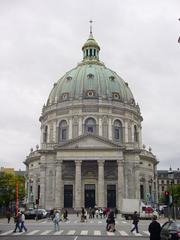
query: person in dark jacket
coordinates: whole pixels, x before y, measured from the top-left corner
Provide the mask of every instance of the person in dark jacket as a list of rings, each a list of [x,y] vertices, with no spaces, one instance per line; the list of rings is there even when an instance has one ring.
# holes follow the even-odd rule
[[[157,222],[157,216],[153,216],[152,221],[149,226],[148,229],[150,233],[150,240],[160,240],[160,238],[161,226],[159,222]]]
[[[138,232],[139,234],[138,226],[139,218],[139,214],[138,216],[137,211],[135,211],[132,218],[133,218],[133,224],[134,226],[131,230],[132,233],[135,229],[137,234]]]
[[[109,214],[107,219],[106,222],[107,223],[106,230],[111,232],[115,232],[115,222],[114,213],[112,210]]]

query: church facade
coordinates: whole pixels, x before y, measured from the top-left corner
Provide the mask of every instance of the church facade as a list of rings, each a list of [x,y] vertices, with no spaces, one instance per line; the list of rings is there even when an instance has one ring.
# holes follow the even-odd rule
[[[43,106],[42,113],[40,117],[41,127],[41,144],[26,157],[25,163],[28,177],[27,186],[27,200],[28,204],[37,204],[42,208],[50,209],[55,208],[70,208],[79,209],[83,207],[89,208],[94,206],[116,208],[121,211],[123,198],[134,198],[141,199],[145,201],[157,202],[157,160],[150,147],[148,151],[142,143],[142,130],[141,123],[143,119],[139,108],[127,83],[115,72],[107,67],[99,59],[100,48],[90,31],[89,38],[82,47],[83,55],[83,60],[73,69],[64,74],[54,85],[49,95],[46,105]]]

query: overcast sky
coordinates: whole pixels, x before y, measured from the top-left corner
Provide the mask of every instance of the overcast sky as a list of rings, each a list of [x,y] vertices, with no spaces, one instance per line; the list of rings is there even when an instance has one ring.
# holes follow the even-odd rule
[[[40,124],[39,119],[43,105],[46,101],[54,83],[69,70],[77,65],[82,59],[81,47],[89,36],[89,20],[93,19],[93,34],[101,48],[100,59],[108,67],[115,71],[129,84],[134,96],[140,107],[143,118],[142,126],[143,142],[147,148],[151,147],[159,162],[158,169],[168,169],[171,165],[174,170],[180,167],[180,51],[180,45],[177,41],[180,34],[180,0],[174,0],[80,0],[0,0],[0,101],[1,105],[0,112],[0,167],[11,167],[25,169],[23,162],[31,147],[35,148],[36,144],[40,144]]]

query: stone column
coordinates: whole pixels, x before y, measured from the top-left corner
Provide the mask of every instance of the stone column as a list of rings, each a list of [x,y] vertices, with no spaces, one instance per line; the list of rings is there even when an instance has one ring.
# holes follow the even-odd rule
[[[124,197],[124,181],[125,183],[124,178],[124,162],[122,158],[121,160],[117,160],[118,170],[118,183],[117,190],[118,206],[117,206],[120,211],[122,208],[122,200]]]
[[[56,122],[54,122],[53,125],[53,142],[56,142]]]
[[[40,200],[39,204],[41,208],[45,208],[45,199],[46,183],[45,181],[46,177],[46,168],[45,164],[41,164],[40,167]]]
[[[82,118],[80,116],[79,121],[79,131],[78,136],[82,135]]]
[[[142,150],[142,130],[140,126],[139,131],[139,146]]]
[[[69,139],[72,139],[72,119],[73,118],[69,119]]]
[[[131,127],[132,139],[133,144],[134,142],[134,125],[132,123]]]
[[[135,168],[134,166],[135,174],[135,180],[134,184],[135,198],[140,199],[140,187],[139,172],[139,164],[137,163],[135,163]]]
[[[104,162],[106,161],[102,160],[98,160],[98,207],[105,207],[104,200],[104,194],[105,196],[104,191]]]
[[[75,160],[75,209],[81,209],[82,205],[81,198],[81,167],[82,161],[80,160]]]
[[[102,136],[102,120],[103,119],[99,118],[99,136]]]
[[[109,134],[108,135],[110,136],[108,136],[111,141],[112,139],[112,121],[110,117],[109,119],[108,126],[108,130]]]
[[[63,161],[62,160],[58,160],[60,161],[57,161],[56,165],[56,169],[55,184],[55,207],[58,208],[62,208],[63,206],[63,189],[62,174],[62,165]]]
[[[126,144],[128,141],[128,122],[126,120],[125,125],[125,138],[124,139]]]

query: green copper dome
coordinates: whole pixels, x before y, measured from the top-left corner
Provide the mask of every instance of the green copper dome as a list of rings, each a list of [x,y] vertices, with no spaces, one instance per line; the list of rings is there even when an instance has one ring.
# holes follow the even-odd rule
[[[119,101],[125,103],[133,105],[135,104],[133,96],[129,88],[127,83],[119,76],[113,71],[107,68],[103,63],[99,61],[99,54],[100,48],[98,44],[95,40],[91,32],[88,39],[85,43],[82,48],[83,52],[83,61],[75,68],[66,73],[66,74],[55,83],[53,88],[49,96],[48,100],[47,105],[51,105],[60,102],[65,101],[69,101],[81,99],[99,99]]]

